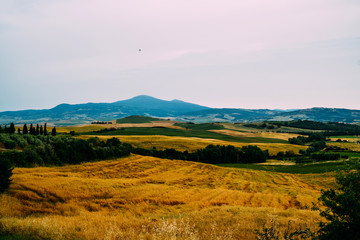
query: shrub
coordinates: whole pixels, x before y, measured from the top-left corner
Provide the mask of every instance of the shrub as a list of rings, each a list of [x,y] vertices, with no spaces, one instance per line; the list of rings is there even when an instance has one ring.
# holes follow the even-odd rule
[[[16,145],[15,141],[8,139],[3,142],[3,143],[6,149],[13,149],[17,146]]]
[[[1,155],[0,156],[0,193],[1,193],[8,189],[10,185],[11,181],[10,177],[12,176],[12,169],[13,169],[9,160]]]
[[[319,239],[360,239],[360,165],[359,160],[357,160],[351,164],[345,173],[339,173],[336,178],[336,181],[338,185],[338,189],[331,189],[324,191],[319,199],[326,208],[326,209],[320,212],[320,215],[326,218],[329,221],[325,223],[324,222],[320,223]]]

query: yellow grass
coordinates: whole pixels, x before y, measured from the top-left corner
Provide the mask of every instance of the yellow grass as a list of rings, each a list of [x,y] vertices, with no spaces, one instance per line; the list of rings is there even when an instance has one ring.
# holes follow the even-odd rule
[[[278,139],[287,140],[290,138],[300,136],[297,134],[286,133],[266,132],[242,132],[226,129],[222,130],[210,130],[210,131],[218,133],[232,136],[249,137],[256,137],[273,138]]]
[[[95,136],[102,140],[114,137],[118,138],[121,142],[125,142],[131,144],[135,147],[139,147],[148,149],[152,149],[154,147],[159,150],[163,150],[167,148],[173,148],[179,151],[186,151],[193,152],[201,148],[205,148],[208,144],[221,145],[232,145],[236,147],[240,147],[248,145],[256,145],[263,150],[268,149],[270,154],[274,155],[281,151],[293,151],[297,154],[301,149],[306,150],[307,146],[294,145],[290,144],[274,143],[246,143],[232,142],[213,139],[207,139],[191,137],[166,136],[156,135],[150,135],[124,136],[114,135],[112,136]],[[87,139],[91,137],[96,137],[93,135],[90,136],[84,135],[78,138]]]
[[[65,127],[56,127],[56,131],[60,133],[69,133],[70,131],[74,131],[79,133],[82,132],[97,131],[106,128],[104,125],[96,124],[92,124],[90,125],[73,126]],[[52,129],[48,129],[49,132]]]
[[[275,165],[279,166],[280,165],[285,166],[296,165],[296,163],[291,161],[286,161],[278,160],[270,159],[263,163],[257,163],[257,165]]]
[[[331,141],[335,141],[339,139],[341,139],[341,140],[355,143],[359,141],[360,141],[360,137],[355,137],[357,138],[353,137],[343,137],[339,138],[330,138]]]
[[[360,144],[357,144],[353,142],[326,142],[326,145],[329,146],[335,146],[348,149],[354,151],[360,151]]]
[[[182,161],[160,159],[135,155],[130,157],[116,160],[61,167],[24,169],[20,168],[14,169],[13,182],[9,191],[0,197],[0,226],[4,231],[29,237],[57,239],[254,239],[254,228],[261,228],[262,224],[276,217],[282,229],[290,219],[297,225],[301,225],[316,229],[319,218],[318,213],[309,210],[312,202],[316,202],[324,183],[333,182],[333,178],[325,175],[297,175],[217,167],[211,165]]]

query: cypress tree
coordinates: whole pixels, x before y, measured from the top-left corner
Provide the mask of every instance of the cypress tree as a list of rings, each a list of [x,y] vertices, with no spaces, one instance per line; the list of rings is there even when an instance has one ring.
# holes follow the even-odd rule
[[[33,124],[31,122],[30,129],[30,135],[34,135],[34,133]]]
[[[35,135],[39,135],[39,124],[37,124],[35,132]]]
[[[15,128],[14,123],[12,123],[10,124],[9,133],[11,134],[15,133]]]
[[[56,136],[56,127],[53,127],[52,132],[52,136]]]
[[[21,134],[21,131],[19,127],[18,130],[18,134]]]
[[[41,124],[39,134],[42,135],[43,135],[43,126]]]
[[[28,134],[28,131],[27,126],[28,125],[24,124],[23,129],[23,134]]]
[[[46,129],[47,125],[45,122],[44,127],[44,136],[48,135],[47,134],[47,127]]]
[[[2,133],[2,128],[0,124],[0,133]]]

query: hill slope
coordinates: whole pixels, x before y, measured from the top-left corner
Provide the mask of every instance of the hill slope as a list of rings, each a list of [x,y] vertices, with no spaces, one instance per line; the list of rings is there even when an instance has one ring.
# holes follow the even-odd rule
[[[333,108],[315,108],[295,110],[246,109],[210,108],[177,100],[167,101],[144,95],[141,95],[130,99],[109,103],[62,104],[51,109],[14,111],[0,112],[0,124],[8,124],[12,122],[21,124],[25,123],[46,122],[51,122],[60,125],[89,123],[93,121],[108,121],[132,115],[140,115],[154,117],[171,118],[184,121],[203,122],[256,122],[270,120],[295,120],[297,119],[319,121],[325,122],[332,121],[350,123],[360,123],[360,110],[356,110]]]
[[[324,122],[329,122],[360,123],[360,110],[355,110],[336,108],[317,108],[283,111],[279,110],[259,109],[229,109],[225,108],[219,109],[206,109],[194,112],[190,112],[179,116],[179,120],[203,122],[217,121],[220,122],[255,122],[272,120],[273,121],[285,121],[301,119],[302,120],[308,120]]]
[[[291,218],[295,224],[315,228],[319,217],[317,213],[307,208],[320,195],[320,184],[324,178],[329,182],[330,176],[311,175],[309,179],[305,176],[239,169],[225,168],[200,163],[135,156],[129,158],[61,167],[41,168],[18,168],[14,170],[13,182],[9,191],[0,197],[0,226],[2,231],[13,234],[19,234],[27,238],[46,239],[254,239],[254,229],[261,228],[262,224],[276,216],[283,228]]]
[[[112,120],[132,115],[140,115],[162,117],[173,117],[183,113],[207,109],[207,107],[202,106],[177,100],[168,101],[158,99],[148,96],[141,95],[127,100],[119,101],[112,103],[97,103],[73,104],[61,104],[51,109],[37,110],[12,111],[2,112],[0,114],[0,124],[8,124],[11,122],[19,123],[44,122],[53,122],[61,124],[67,124],[88,123],[95,120],[105,121]]]

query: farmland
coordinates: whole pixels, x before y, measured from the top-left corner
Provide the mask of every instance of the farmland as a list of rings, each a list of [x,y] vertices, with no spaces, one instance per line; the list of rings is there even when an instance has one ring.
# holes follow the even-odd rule
[[[62,167],[18,168],[14,170],[13,184],[8,192],[1,196],[0,224],[2,231],[23,236],[28,239],[35,238],[66,239],[117,239],[121,238],[140,239],[167,239],[171,238],[186,239],[228,239],[232,238],[243,239],[255,238],[253,230],[275,217],[276,217],[283,228],[290,219],[295,224],[317,229],[316,222],[320,220],[318,214],[310,210],[312,202],[316,201],[322,187],[333,184],[333,173],[323,175],[313,174],[307,176],[245,169],[225,168],[204,164],[173,160],[167,160],[135,155],[127,158]]]
[[[319,162],[312,161],[309,154],[307,162],[297,163],[290,157],[280,160],[271,159],[264,163],[253,164],[245,163],[228,163],[213,165],[196,162],[173,160],[133,154],[125,157],[79,164],[74,160],[75,165],[34,167],[30,168],[15,168],[9,190],[0,196],[0,235],[22,239],[255,239],[255,231],[276,218],[280,230],[284,232],[290,220],[292,231],[296,226],[302,229],[309,228],[313,231],[317,231],[319,221],[323,220],[317,211],[311,211],[313,204],[317,202],[322,190],[334,187],[336,171],[344,169],[346,161],[360,157],[358,146],[355,142],[326,141],[326,146],[334,148],[342,159]],[[299,151],[306,151],[311,143],[300,145],[288,143],[287,138],[297,138],[303,129],[293,129],[284,133],[285,127],[280,127],[276,130],[260,129],[263,125],[258,124],[252,128],[247,124],[215,123],[194,124],[148,118],[136,117],[110,123],[63,127],[57,127],[59,136],[53,137],[38,136],[47,144],[54,142],[59,137],[64,144],[74,138],[80,141],[88,141],[86,146],[97,147],[97,152],[101,154],[100,148],[109,149],[110,143],[121,144],[113,140],[114,137],[137,148],[152,150],[174,149],[178,151],[194,153],[211,145],[231,145],[238,148],[254,144],[274,157],[281,152],[295,153],[295,158],[299,156]],[[16,146],[15,151],[21,153],[25,147]],[[35,142],[36,136],[29,136],[30,142]],[[7,151],[2,143],[0,145],[2,151]],[[316,130],[306,130],[312,133],[320,133]]]

